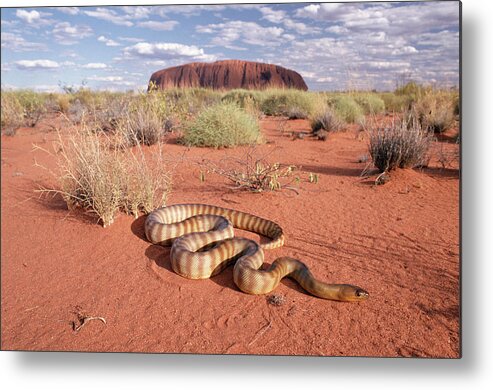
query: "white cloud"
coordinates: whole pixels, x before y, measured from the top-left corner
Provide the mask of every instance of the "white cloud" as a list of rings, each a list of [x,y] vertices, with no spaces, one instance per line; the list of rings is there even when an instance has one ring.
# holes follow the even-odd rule
[[[149,17],[149,16],[153,11],[153,9],[149,7],[139,6],[123,6],[119,8],[126,14],[127,14],[127,17],[134,19],[145,19]]]
[[[266,46],[271,45],[279,45],[282,40],[281,38],[284,31],[281,27],[263,27],[254,22],[248,22],[237,20],[218,24],[211,24],[203,26],[199,25],[196,27],[196,31],[200,33],[206,33],[215,34],[215,37],[210,41],[213,45],[229,47],[235,41],[240,40],[245,43],[252,45]]]
[[[166,67],[168,64],[168,62],[164,60],[152,60],[150,61],[146,61],[145,64],[146,66],[159,67]]]
[[[162,17],[166,17],[170,14],[179,14],[187,17],[200,15],[204,11],[216,12],[221,11],[227,8],[233,8],[233,6],[213,5],[206,5],[194,4],[192,5],[170,5],[155,7],[153,7],[153,12]],[[255,4],[254,7],[258,7]]]
[[[418,51],[415,47],[411,46],[404,46],[395,49],[392,51],[392,55],[396,55],[409,54],[418,53]]]
[[[178,59],[183,58],[206,61],[212,61],[217,58],[213,55],[205,54],[203,49],[193,45],[185,45],[177,43],[155,43],[141,42],[131,46],[124,48],[124,56],[128,58],[133,58],[140,57],[158,59],[164,60],[169,59]]]
[[[39,21],[41,18],[41,14],[37,11],[36,10],[28,11],[22,9],[18,9],[16,12],[16,16],[23,21],[29,24],[31,24],[36,21]]]
[[[130,27],[133,26],[133,22],[128,20],[128,15],[122,15],[111,9],[98,7],[94,10],[84,11],[85,14],[89,16],[103,20],[108,21],[114,24],[119,25]]]
[[[80,40],[84,38],[92,35],[92,31],[91,27],[84,25],[72,25],[68,22],[58,22],[52,30],[52,34],[59,44],[66,45],[70,45],[77,44]]]
[[[338,15],[341,8],[342,4],[338,3],[327,3],[323,4],[313,4],[309,5],[297,10],[296,16],[303,17],[310,17],[320,19],[329,18],[329,17]]]
[[[97,81],[101,81],[112,82],[122,81],[124,79],[120,76],[90,76],[86,78],[88,79],[87,80]]]
[[[14,63],[18,69],[22,70],[33,69],[33,70],[40,69],[55,69],[60,67],[60,66],[57,62],[50,60],[43,59],[39,59],[37,60],[21,60],[14,62]]]
[[[339,25],[333,25],[333,26],[326,28],[326,31],[331,33],[338,34],[345,34],[349,32],[349,29],[346,28]]]
[[[106,46],[114,47],[119,46],[121,46],[121,44],[111,39],[107,38],[104,36],[100,36],[96,39],[100,42],[105,43]]]
[[[44,19],[45,16],[49,16],[52,14],[44,12],[40,12],[36,10],[27,11],[23,9],[17,9],[15,14],[17,18],[21,19],[25,23],[31,26],[37,28],[54,23],[54,20]]]
[[[164,21],[160,22],[156,21],[152,21],[138,22],[137,26],[145,28],[147,28],[158,31],[169,31],[173,30],[175,26],[176,26],[180,23],[179,22],[171,20],[167,21]]]
[[[262,18],[273,23],[278,24],[282,24],[287,29],[291,29],[302,35],[309,34],[319,33],[320,29],[316,27],[312,26],[307,26],[305,23],[297,22],[288,17],[285,11],[281,10],[275,10],[271,8],[265,6],[258,9],[263,14]]]
[[[144,42],[145,40],[146,39],[131,37],[118,37],[119,40],[129,42]]]
[[[271,8],[264,6],[265,7],[260,7],[259,10],[262,13],[263,17],[261,18],[277,24],[282,23],[283,19],[286,18],[286,12],[282,10],[274,10]]]
[[[107,64],[103,63],[89,63],[81,66],[83,67],[81,68],[92,69],[105,69],[109,66]]]
[[[31,42],[27,41],[22,37],[18,34],[13,33],[9,32],[2,32],[1,37],[1,49],[7,49],[18,52],[29,51],[44,51],[48,49],[45,44],[35,42]]]
[[[57,10],[63,13],[71,15],[76,15],[80,13],[80,9],[77,7],[56,7]]]

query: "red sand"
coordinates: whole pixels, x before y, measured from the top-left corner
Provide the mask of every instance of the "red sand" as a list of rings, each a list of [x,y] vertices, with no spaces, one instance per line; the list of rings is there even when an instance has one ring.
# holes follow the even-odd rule
[[[210,174],[203,183],[199,179],[199,167],[193,162],[202,157],[216,160],[226,155],[243,155],[245,147],[228,150],[188,149],[171,141],[165,148],[178,164],[175,171],[173,188],[168,203],[202,202],[242,210],[276,221],[284,228],[287,238],[285,247],[265,252],[269,264],[279,255],[301,258],[321,281],[357,284],[370,292],[370,299],[362,303],[344,303],[322,300],[306,294],[293,281],[285,279],[275,292],[286,299],[282,306],[269,305],[265,296],[245,295],[234,286],[231,267],[210,280],[197,281],[184,279],[172,272],[168,261],[169,249],[151,245],[143,237],[144,216],[136,220],[123,214],[106,230],[78,212],[69,212],[59,197],[40,199],[33,191],[40,185],[54,185],[50,173],[34,165],[35,160],[48,167],[55,168],[54,158],[32,147],[33,143],[49,148],[55,136],[45,127],[22,129],[13,137],[2,136],[2,203],[1,270],[2,284],[1,341],[3,350],[119,351],[232,354],[458,357],[460,353],[459,326],[459,179],[457,166],[443,169],[435,162],[426,170],[403,170],[393,173],[390,183],[377,187],[359,176],[366,164],[357,161],[366,151],[366,140],[358,139],[353,131],[332,135],[324,142],[308,138],[295,140],[279,132],[279,119],[265,119],[262,124],[268,143],[259,147],[259,152],[273,151],[268,160],[303,166],[303,170],[319,174],[318,184],[302,182],[298,195],[291,191],[256,194],[229,190],[224,178]],[[77,320],[77,312],[105,318],[106,324],[97,320],[87,322],[79,332],[74,332],[72,323]],[[308,131],[307,121],[288,121],[289,130]],[[445,140],[434,145],[451,154],[458,146]]]

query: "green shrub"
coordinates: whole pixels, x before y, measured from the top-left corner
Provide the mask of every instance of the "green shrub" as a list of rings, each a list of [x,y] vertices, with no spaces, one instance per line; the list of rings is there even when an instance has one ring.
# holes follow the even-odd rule
[[[264,92],[265,99],[262,99],[260,108],[266,115],[277,116],[286,116],[292,119],[305,119],[312,115],[316,108],[317,102],[317,96],[308,92],[292,89],[287,89],[285,90],[269,90]]]
[[[384,101],[385,108],[387,113],[398,113],[403,112],[407,110],[411,107],[413,101],[411,97],[406,95],[397,95],[392,92],[386,92],[380,94],[380,98]]]
[[[174,89],[157,90],[147,95],[153,96],[158,100],[164,102],[166,106],[171,108],[174,113],[181,119],[186,120],[200,112],[207,107],[217,104],[221,101],[222,93],[213,89],[201,88],[172,88]]]
[[[184,129],[183,142],[188,145],[195,146],[228,147],[238,145],[251,144],[259,142],[260,138],[260,130],[258,120],[233,103],[220,103],[203,110],[192,123]]]
[[[336,115],[343,120],[348,123],[360,123],[364,121],[364,112],[362,107],[358,105],[354,98],[348,95],[339,95],[328,98],[328,102],[329,106],[333,109]]]
[[[1,123],[2,133],[8,135],[14,135],[17,129],[22,126],[24,117],[24,111],[22,106],[15,92],[9,91],[1,91]]]
[[[433,138],[427,130],[422,128],[416,115],[406,114],[403,119],[394,121],[390,128],[376,128],[370,130],[369,153],[375,166],[382,172],[387,172],[397,168],[409,168],[426,165],[429,158],[428,154]]]
[[[24,90],[17,92],[17,95],[19,102],[23,108],[24,126],[34,127],[41,118],[46,112],[46,108],[45,103],[46,99],[43,94],[37,93],[31,90]]]
[[[355,100],[363,109],[365,114],[372,114],[372,115],[381,113],[385,111],[385,104],[384,100],[377,95],[368,93],[368,94],[355,95]]]
[[[246,105],[254,105],[260,107],[261,102],[263,98],[261,91],[253,90],[240,89],[236,89],[228,92],[222,97],[221,101],[226,102],[230,102],[235,103],[242,108],[245,108]]]

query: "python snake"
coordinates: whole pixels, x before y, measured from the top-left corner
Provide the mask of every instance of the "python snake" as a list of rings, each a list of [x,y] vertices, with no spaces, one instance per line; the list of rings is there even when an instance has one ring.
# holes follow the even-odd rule
[[[260,269],[264,260],[263,249],[277,248],[284,244],[284,235],[281,227],[275,222],[246,213],[226,208],[203,204],[179,204],[156,209],[148,215],[145,222],[145,235],[151,243],[166,246],[172,245],[170,257],[173,270],[181,276],[192,279],[206,279],[219,273],[230,264],[235,262],[233,273],[234,282],[244,292],[251,294],[266,294],[275,289],[283,277],[288,276],[295,280],[308,292],[315,296],[326,299],[351,302],[366,300],[370,294],[361,288],[346,284],[328,284],[315,279],[305,264],[299,260],[288,257],[280,257],[266,270]],[[234,227],[263,235],[270,238],[269,242],[259,244],[252,240],[234,236]]]

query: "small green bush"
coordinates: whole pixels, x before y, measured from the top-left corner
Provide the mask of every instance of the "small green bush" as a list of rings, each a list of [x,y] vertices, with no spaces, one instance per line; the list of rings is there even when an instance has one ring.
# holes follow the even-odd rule
[[[428,153],[434,137],[427,130],[422,128],[415,114],[405,114],[403,119],[396,121],[388,128],[376,128],[370,130],[369,153],[375,166],[382,172],[387,172],[397,168],[412,168],[418,166],[426,166],[429,157]]]
[[[18,100],[23,108],[24,126],[34,127],[41,118],[46,112],[47,110],[45,105],[46,99],[45,95],[35,92],[31,90],[24,90],[17,92]]]
[[[397,95],[392,92],[386,92],[380,94],[380,98],[384,101],[385,108],[387,113],[398,113],[403,112],[407,110],[411,107],[413,101],[412,98],[406,95]]]
[[[9,91],[1,91],[1,123],[2,133],[8,135],[14,135],[17,129],[22,126],[24,118],[24,111],[22,106],[15,92]]]
[[[258,120],[233,103],[220,103],[203,110],[192,123],[184,129],[183,142],[190,146],[221,147],[229,147],[237,145],[253,144],[259,142],[260,138],[260,130]]]
[[[264,92],[265,98],[262,100],[260,108],[266,115],[277,116],[286,116],[292,119],[305,119],[312,115],[316,108],[316,95],[303,91],[292,89],[288,89],[284,90],[271,90]]]
[[[363,109],[365,114],[370,114],[372,115],[381,113],[385,111],[385,104],[384,100],[377,95],[368,93],[369,94],[364,94],[355,96],[355,100]]]
[[[364,121],[364,113],[363,109],[354,99],[354,98],[348,95],[339,95],[328,98],[328,102],[329,106],[333,109],[336,115],[343,120],[348,123],[360,123]]]
[[[262,92],[256,90],[236,89],[228,92],[222,97],[221,101],[226,102],[231,102],[235,103],[242,108],[245,108],[245,105],[252,104],[252,103],[258,107],[259,107],[262,100]]]

